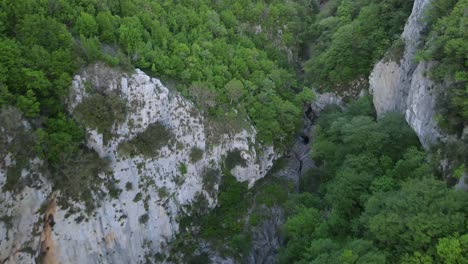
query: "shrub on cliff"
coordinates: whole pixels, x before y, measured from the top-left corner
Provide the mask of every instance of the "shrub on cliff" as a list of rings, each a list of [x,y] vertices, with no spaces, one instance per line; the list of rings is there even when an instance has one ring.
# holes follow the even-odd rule
[[[75,107],[74,114],[77,120],[82,124],[87,127],[95,129],[100,133],[102,133],[104,138],[104,143],[111,138],[113,125],[123,122],[125,119],[127,110],[125,101],[115,93],[110,93],[106,95],[102,95],[98,93],[91,94],[91,96],[84,98],[82,102]]]
[[[162,123],[157,122],[149,125],[144,131],[140,133],[132,139],[128,141],[124,142],[119,145],[119,151],[125,154],[132,156],[139,154],[148,157],[154,157],[158,155],[161,148],[168,145],[172,144],[174,139],[174,135],[172,131]]]

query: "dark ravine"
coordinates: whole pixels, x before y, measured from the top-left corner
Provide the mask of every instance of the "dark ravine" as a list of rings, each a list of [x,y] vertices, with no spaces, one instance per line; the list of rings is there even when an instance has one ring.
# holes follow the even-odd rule
[[[287,156],[287,162],[283,169],[270,176],[286,179],[293,182],[295,187],[295,192],[299,192],[299,186],[300,178],[309,170],[316,167],[315,163],[310,154],[312,150],[311,146],[313,142],[313,134],[314,122],[324,108],[329,105],[334,104],[341,105],[341,99],[331,94],[318,95],[317,101],[305,107],[303,119],[303,127],[290,151]],[[287,219],[283,208],[279,206],[275,206],[270,208],[264,206],[264,211],[267,216],[252,232],[252,243],[250,252],[243,258],[243,263],[250,264],[263,264],[276,263],[280,247],[284,245],[285,240],[281,232],[281,228]]]

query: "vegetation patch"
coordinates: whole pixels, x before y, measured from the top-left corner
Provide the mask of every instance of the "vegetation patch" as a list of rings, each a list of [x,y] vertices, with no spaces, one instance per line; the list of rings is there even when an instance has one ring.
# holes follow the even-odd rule
[[[125,186],[125,188],[128,192],[129,191],[133,189],[133,185],[132,182],[127,182]]]
[[[0,222],[4,222],[3,223],[5,226],[8,232],[9,231],[13,228],[13,218],[12,216],[4,215],[0,217]]]
[[[142,193],[140,192],[136,194],[133,200],[133,202],[136,202],[134,203],[141,201],[142,197]]]
[[[209,193],[213,197],[217,194],[216,190],[216,186],[220,183],[221,178],[221,174],[220,171],[213,169],[207,169],[202,173],[203,179],[203,189]]]
[[[249,190],[246,182],[238,182],[235,177],[225,170],[221,180],[219,191],[217,194],[218,204],[214,209],[209,210],[206,200],[203,195],[199,194],[188,210],[190,215],[179,220],[181,231],[173,245],[172,250],[183,254],[185,260],[189,260],[199,247],[199,242],[207,243],[208,242],[211,248],[223,255],[230,256],[240,261],[250,249],[251,245],[251,230],[269,216],[265,208],[280,206],[288,202],[289,192],[293,189],[281,187],[288,186],[293,187],[288,182],[284,182],[276,178],[263,179],[256,183],[254,187]],[[219,179],[219,172],[212,169],[204,172],[204,185],[215,184]],[[197,230],[195,237],[189,230]]]
[[[191,148],[190,153],[190,161],[193,163],[195,163],[202,159],[204,154],[203,150],[195,146]]]
[[[147,213],[145,214],[144,214],[139,217],[139,221],[141,224],[145,224],[147,223],[149,219],[149,215]]]
[[[287,244],[280,252],[280,263],[321,263],[325,261],[336,263],[360,262],[365,263],[414,263],[424,258],[427,262],[444,263],[448,256],[442,249],[447,246],[446,241],[460,241],[456,234],[466,234],[467,230],[463,222],[468,215],[465,209],[468,202],[468,194],[448,189],[445,182],[435,179],[432,174],[431,166],[427,162],[427,154],[422,150],[417,138],[401,116],[389,114],[376,122],[371,110],[370,104],[363,102],[364,98],[348,107],[344,112],[333,110],[323,112],[317,121],[313,146],[313,156],[318,165],[319,169],[303,176],[306,178],[319,176],[320,187],[311,188],[309,183],[313,180],[300,180],[307,185],[299,189],[304,191],[285,205],[289,216],[284,228]],[[451,256],[455,259],[463,259],[467,255],[459,251],[452,251]],[[313,196],[309,191],[317,192]],[[302,255],[298,252],[310,252]]]
[[[114,180],[112,176],[108,174],[108,161],[103,159],[94,151],[85,149],[86,150],[81,151],[65,166],[55,169],[51,175],[51,179],[54,184],[54,188],[61,190],[61,194],[76,201],[82,201],[86,206],[88,214],[97,206],[99,205],[99,201],[105,195],[100,188],[101,184],[104,184],[109,190],[109,194],[114,198],[118,197],[120,191],[114,187]]]
[[[404,40],[400,37],[394,41],[392,45],[387,52],[384,57],[384,61],[393,61],[399,64],[404,55],[405,48],[405,44]]]
[[[285,188],[285,186],[278,183],[272,183],[274,184],[270,184],[263,188],[257,193],[256,198],[256,203],[266,205],[267,207],[271,207],[277,205],[281,205],[285,203],[287,201],[290,190],[289,188]]]
[[[245,167],[247,166],[246,160],[243,159],[241,155],[241,151],[239,149],[235,149],[235,150],[229,152],[226,157],[224,161],[224,165],[226,170],[231,171],[234,167],[238,166]]]
[[[148,157],[154,157],[158,155],[161,148],[168,145],[172,144],[175,136],[172,131],[163,124],[158,122],[149,125],[145,130],[129,141],[121,143],[119,146],[119,152],[132,156],[137,155],[142,155]]]
[[[185,163],[181,163],[179,166],[179,170],[183,177],[187,172],[188,170],[186,165]]]
[[[28,129],[24,126],[22,113],[17,109],[11,106],[8,106],[0,108],[0,161],[3,163],[8,154],[13,164],[10,164],[7,168],[6,177],[6,181],[3,187],[3,191],[7,191],[20,190],[26,186],[26,179],[21,179],[21,171],[29,166],[29,162],[37,155],[34,148],[37,141],[32,131]]]
[[[323,10],[315,18],[310,28],[308,38],[312,52],[311,56],[304,66],[306,77],[311,84],[321,90],[335,91],[339,89],[349,89],[353,81],[363,78],[367,78],[376,62],[381,59],[403,30],[405,23],[412,9],[413,1],[401,0],[366,0],[358,2],[346,1],[328,1]],[[398,40],[395,47],[398,55],[400,47]]]
[[[107,94],[101,94],[96,92],[91,95],[83,99],[81,103],[77,105],[74,110],[74,114],[78,122],[86,126],[97,130],[98,132],[103,134],[104,143],[112,137],[112,129],[114,124],[125,121],[127,110],[125,100],[118,96],[114,91]]]
[[[427,44],[419,54],[419,60],[432,61],[436,62],[429,75],[432,80],[436,82],[437,91],[439,91],[437,103],[438,116],[437,120],[440,127],[448,133],[460,135],[467,124],[468,116],[468,68],[466,62],[466,56],[468,44],[468,40],[466,26],[466,12],[467,0],[443,0],[432,4],[426,13],[426,21],[428,24]]]
[[[169,196],[169,194],[170,194],[168,189],[167,188],[163,186],[164,187],[158,188],[157,193],[158,191],[158,197],[161,199],[163,199]]]

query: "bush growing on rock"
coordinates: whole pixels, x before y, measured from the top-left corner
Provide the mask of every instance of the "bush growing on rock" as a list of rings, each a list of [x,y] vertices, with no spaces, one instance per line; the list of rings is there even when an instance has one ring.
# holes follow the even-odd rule
[[[36,140],[29,129],[22,123],[22,113],[17,109],[10,106],[0,108],[0,163],[10,154],[10,158],[13,162],[7,168],[6,182],[3,188],[4,191],[8,190],[11,191],[15,189],[20,189],[21,171],[29,164],[29,160],[34,158],[35,154],[34,147],[36,143]]]
[[[190,157],[190,161],[193,163],[195,163],[203,158],[203,150],[195,146],[191,148]]]
[[[107,95],[102,95],[98,93],[95,93],[88,97],[84,98],[82,102],[75,107],[74,111],[74,115],[80,123],[88,127],[95,129],[104,136],[104,141],[108,140],[112,135],[112,128],[114,124],[125,121],[127,111],[125,99],[124,100],[116,94],[112,92]]]
[[[247,165],[246,161],[243,159],[241,155],[241,151],[239,149],[235,149],[235,150],[229,152],[226,157],[224,161],[224,165],[226,169],[226,170],[230,171],[231,170],[235,167],[237,166],[246,167]]]
[[[179,166],[179,170],[183,177],[187,172],[187,170],[188,170],[186,165],[185,163],[181,163]]]
[[[55,169],[50,176],[55,188],[61,190],[61,193],[67,197],[84,202],[88,209],[88,212],[93,211],[90,209],[98,204],[99,199],[95,199],[97,195],[102,195],[100,187],[103,184],[108,187],[113,186],[113,177],[106,175],[108,167],[108,161],[99,157],[97,153],[91,150],[86,149],[81,151],[71,160],[65,165]]]
[[[148,157],[154,157],[158,155],[161,148],[171,144],[175,137],[172,131],[163,124],[158,122],[149,125],[146,130],[140,133],[132,139],[119,145],[119,151],[124,154],[127,154],[131,156],[138,155],[142,155]]]

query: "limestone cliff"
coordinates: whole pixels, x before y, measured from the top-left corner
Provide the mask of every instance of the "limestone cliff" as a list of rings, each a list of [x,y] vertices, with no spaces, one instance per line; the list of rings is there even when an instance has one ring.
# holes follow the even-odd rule
[[[401,37],[404,44],[403,56],[401,58],[385,59],[376,64],[372,72],[369,80],[370,86],[370,92],[373,96],[373,100],[378,117],[392,111],[403,113],[407,121],[417,134],[423,146],[427,148],[439,138],[443,137],[437,126],[435,118],[436,93],[433,89],[435,84],[426,76],[426,72],[430,69],[431,63],[423,62],[419,63],[415,62],[415,56],[417,51],[424,45],[422,35],[425,28],[424,17],[424,12],[430,5],[431,0],[415,0],[412,12],[405,26],[404,31]]]
[[[112,127],[112,138],[106,141],[97,130],[87,128],[87,146],[93,149],[110,163],[110,172],[115,180],[116,187],[122,190],[117,199],[107,196],[93,214],[83,220],[81,214],[60,208],[61,192],[52,192],[52,186],[41,171],[36,177],[41,184],[26,187],[19,192],[1,192],[0,197],[0,252],[0,262],[5,263],[35,263],[40,259],[48,263],[137,263],[153,260],[157,253],[164,253],[164,248],[174,237],[178,230],[178,217],[188,213],[188,208],[200,194],[206,199],[208,208],[216,204],[217,183],[211,191],[204,184],[203,174],[206,169],[220,170],[224,157],[233,151],[238,151],[246,165],[234,167],[231,172],[240,181],[248,181],[250,185],[267,173],[276,155],[271,147],[265,147],[256,142],[256,128],[240,129],[231,133],[218,133],[213,123],[206,120],[193,104],[174,91],[167,88],[157,79],[151,78],[139,70],[129,74],[97,64],[86,69],[74,78],[68,104],[70,112],[85,98],[90,96],[87,86],[106,92],[113,91],[126,101],[128,112],[124,121]],[[156,122],[162,123],[174,133],[176,141],[160,149],[156,157],[122,155],[118,150],[118,145],[133,138]],[[0,187],[6,184],[6,170],[15,161],[5,160],[0,163]],[[193,146],[203,151],[202,159],[191,163],[190,153]],[[21,171],[24,176],[41,170],[31,169]],[[40,164],[41,160],[37,159],[30,164]],[[75,203],[76,208],[82,208],[83,204]]]

